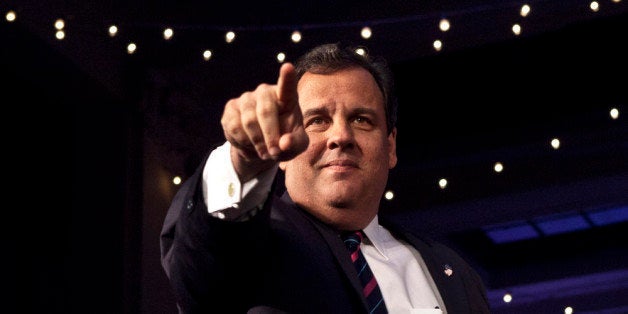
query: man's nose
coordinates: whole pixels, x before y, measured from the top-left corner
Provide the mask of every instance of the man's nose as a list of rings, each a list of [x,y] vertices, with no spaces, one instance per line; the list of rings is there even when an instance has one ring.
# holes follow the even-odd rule
[[[329,132],[328,143],[329,148],[334,148],[338,147],[343,148],[349,145],[354,145],[354,132],[349,121],[335,121],[329,129],[328,132]]]

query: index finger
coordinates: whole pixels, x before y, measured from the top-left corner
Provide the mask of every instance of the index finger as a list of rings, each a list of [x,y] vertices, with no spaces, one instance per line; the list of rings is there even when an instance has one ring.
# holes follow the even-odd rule
[[[266,147],[271,156],[275,157],[280,154],[279,139],[282,135],[281,132],[282,128],[279,116],[283,113],[294,110],[295,103],[298,104],[296,89],[296,77],[293,65],[286,63],[281,66],[277,83],[274,90],[267,89],[259,95],[257,110],[258,120],[259,126],[264,136]]]
[[[278,86],[278,98],[281,103],[280,107],[287,111],[292,110],[294,106],[298,105],[297,82],[296,74],[294,66],[290,63],[284,63],[281,67],[279,76],[277,84]]]

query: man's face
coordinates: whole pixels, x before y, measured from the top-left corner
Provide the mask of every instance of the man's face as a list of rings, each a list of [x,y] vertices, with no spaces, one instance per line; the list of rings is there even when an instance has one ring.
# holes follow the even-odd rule
[[[309,146],[305,151],[293,159],[280,164],[281,169],[285,171],[286,187],[291,197],[296,203],[321,220],[340,229],[363,229],[377,212],[381,198],[387,182],[389,170],[396,166],[396,129],[388,135],[383,96],[371,74],[365,69],[355,67],[328,74],[315,74],[308,72],[303,75],[298,84],[297,88],[305,129],[309,138]]]

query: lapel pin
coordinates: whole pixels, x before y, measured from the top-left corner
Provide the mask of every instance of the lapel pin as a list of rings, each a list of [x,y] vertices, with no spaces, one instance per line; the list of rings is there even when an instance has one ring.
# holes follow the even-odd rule
[[[448,277],[452,275],[453,274],[453,270],[450,265],[446,264],[444,266],[444,271],[445,275],[449,276]]]

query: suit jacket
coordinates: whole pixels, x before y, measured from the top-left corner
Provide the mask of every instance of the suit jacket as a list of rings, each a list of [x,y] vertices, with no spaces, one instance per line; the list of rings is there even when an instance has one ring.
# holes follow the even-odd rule
[[[280,196],[272,193],[262,210],[250,220],[243,222],[221,220],[208,214],[201,190],[202,166],[181,187],[174,198],[165,219],[161,235],[162,264],[171,284],[181,313],[367,313],[367,305],[354,267],[338,233],[295,205],[287,194]],[[418,250],[426,263],[449,313],[489,313],[489,307],[482,281],[475,271],[452,250],[436,242],[421,238],[400,228],[380,216],[380,224],[390,230],[395,236],[408,242]],[[446,267],[454,271],[449,275],[445,274]]]

